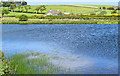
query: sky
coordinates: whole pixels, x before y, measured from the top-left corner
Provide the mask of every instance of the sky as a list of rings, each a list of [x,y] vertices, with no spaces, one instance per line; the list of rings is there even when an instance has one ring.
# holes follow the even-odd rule
[[[119,2],[120,0],[25,0],[23,1],[32,2]],[[21,1],[19,0],[14,0],[17,1]],[[7,0],[3,0],[5,1]],[[0,1],[1,1],[2,0],[0,0]]]

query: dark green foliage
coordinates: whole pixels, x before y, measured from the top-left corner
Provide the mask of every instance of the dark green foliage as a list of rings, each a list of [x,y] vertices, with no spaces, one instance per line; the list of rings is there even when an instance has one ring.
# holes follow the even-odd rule
[[[18,4],[19,11],[20,11],[22,4]]]
[[[91,13],[90,15],[97,15],[95,13]]]
[[[26,11],[27,12],[29,11],[27,10],[31,9],[31,6],[30,5],[28,5],[24,6],[24,7]]]
[[[16,4],[11,4],[10,6],[10,10],[11,8],[12,10],[16,8]]]
[[[7,9],[3,9],[2,11],[2,15],[7,14],[9,14],[9,11]]]
[[[23,7],[25,5],[27,5],[27,3],[28,2],[24,1],[22,3]]]
[[[60,12],[59,11],[59,15],[62,15],[64,13]]]
[[[38,14],[39,8],[38,6],[35,10],[37,11]]]
[[[44,5],[40,5],[40,10],[42,14],[42,11],[46,10],[46,6]]]
[[[3,2],[3,7],[10,7],[11,3],[7,2]]]
[[[117,10],[114,10],[110,13],[117,13]]]
[[[109,8],[106,9],[108,10],[114,10],[114,8],[113,7],[109,7]]]
[[[35,9],[37,12],[37,14],[39,10],[40,10],[42,14],[42,11],[46,10],[46,6],[45,5],[41,5]]]
[[[28,20],[28,16],[23,14],[24,15],[22,15],[19,17],[19,21],[27,21]]]
[[[106,7],[103,7],[103,9],[106,9]]]

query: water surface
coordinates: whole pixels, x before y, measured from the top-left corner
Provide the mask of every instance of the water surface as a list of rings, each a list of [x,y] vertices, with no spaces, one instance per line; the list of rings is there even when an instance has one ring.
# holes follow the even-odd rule
[[[118,25],[114,24],[53,24],[55,25],[49,24],[30,24],[26,25],[12,24],[6,24],[2,25],[3,29],[2,28],[3,42],[3,51],[5,52],[6,56],[10,56],[17,53],[23,53],[32,51],[36,51],[41,52],[48,53],[51,55],[57,54],[60,58],[64,58],[65,59],[51,60],[55,65],[57,65],[71,68],[73,70],[72,73],[91,74],[95,73],[95,74],[99,73],[106,74],[117,73],[118,66],[117,62],[118,58],[118,49],[117,45],[118,33]],[[76,71],[77,69],[77,73]]]

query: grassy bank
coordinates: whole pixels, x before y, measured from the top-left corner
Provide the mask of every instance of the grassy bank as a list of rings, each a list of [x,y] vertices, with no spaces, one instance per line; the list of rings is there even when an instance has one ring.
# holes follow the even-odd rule
[[[115,20],[113,19],[114,20],[106,19],[30,19],[27,21],[19,21],[19,19],[14,17],[9,18],[11,17],[6,17],[2,19],[2,24],[118,24],[119,22],[119,20]]]

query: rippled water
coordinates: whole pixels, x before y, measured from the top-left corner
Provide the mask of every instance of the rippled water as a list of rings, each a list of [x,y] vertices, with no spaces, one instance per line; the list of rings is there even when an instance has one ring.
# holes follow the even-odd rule
[[[2,31],[3,35],[3,50],[6,54],[8,56],[12,55],[16,53],[23,53],[27,51],[28,52],[32,50],[37,51],[48,52],[46,53],[54,54],[56,50],[57,51],[60,53],[59,56],[63,57],[64,53],[68,58],[75,58],[75,56],[79,56],[76,62],[68,61],[72,69],[74,66],[77,67],[78,71],[84,71],[84,73],[94,73],[92,72],[99,73],[117,73],[118,66],[117,62],[118,58],[118,46],[117,42],[118,36],[118,25],[116,24],[73,24],[53,24],[55,25],[47,24],[35,24],[21,25],[15,24],[13,25],[2,25],[3,27]],[[84,64],[84,67],[79,66],[75,66],[78,65],[82,65]],[[72,64],[76,63],[78,64],[74,65]],[[85,67],[85,66],[87,67],[85,69],[82,69]],[[89,69],[89,71],[85,71],[87,69]],[[54,63],[57,65],[57,62]],[[103,68],[107,68],[106,70]],[[88,68],[87,66],[89,66],[89,68]],[[78,72],[81,73],[83,72]],[[109,67],[109,71],[108,69]]]

